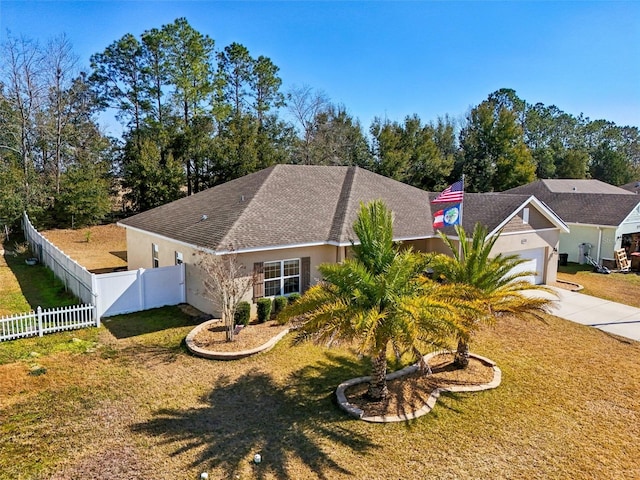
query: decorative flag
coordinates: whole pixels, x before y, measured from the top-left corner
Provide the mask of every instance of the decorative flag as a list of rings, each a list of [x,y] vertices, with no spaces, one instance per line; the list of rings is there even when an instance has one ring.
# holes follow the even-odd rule
[[[463,202],[464,192],[464,185],[463,180],[459,180],[448,187],[435,199],[430,203]]]
[[[459,225],[461,220],[460,209],[460,203],[451,207],[435,212],[434,217],[433,227],[437,229],[438,228],[442,228],[445,226]]]

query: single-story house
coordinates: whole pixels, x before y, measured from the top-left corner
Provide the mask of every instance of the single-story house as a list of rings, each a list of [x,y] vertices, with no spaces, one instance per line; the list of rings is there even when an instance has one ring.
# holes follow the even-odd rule
[[[504,193],[533,195],[547,205],[565,221],[570,229],[569,233],[563,232],[560,236],[560,253],[568,253],[568,260],[584,264],[584,252],[599,262],[608,260],[613,263],[614,251],[623,248],[627,249],[627,256],[640,251],[640,196],[628,190],[596,180],[570,179],[545,179],[508,190]]]
[[[346,258],[353,241],[358,241],[352,229],[361,202],[382,199],[394,213],[394,239],[421,251],[447,251],[433,226],[433,211],[440,210],[442,204],[430,204],[433,194],[357,167],[329,166],[276,165],[128,218],[118,223],[126,228],[128,269],[149,268],[186,263],[187,302],[203,311],[213,313],[217,310],[202,294],[200,273],[194,254],[200,251],[217,255],[234,252],[249,274],[254,273],[257,280],[247,300],[305,291],[308,286],[319,280],[318,264],[329,262],[339,262]],[[556,277],[559,234],[569,230],[554,212],[531,195],[467,194],[464,201],[463,226],[470,232],[476,222],[484,223],[492,234],[502,229],[503,233],[495,247],[498,251],[520,253],[530,260],[526,268],[538,271],[537,283],[552,283]],[[452,227],[446,227],[446,233],[456,235]]]

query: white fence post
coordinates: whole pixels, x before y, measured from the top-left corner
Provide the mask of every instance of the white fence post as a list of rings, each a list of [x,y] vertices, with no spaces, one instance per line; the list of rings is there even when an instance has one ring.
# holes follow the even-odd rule
[[[43,335],[43,330],[42,313],[42,309],[39,305],[37,308],[37,312],[38,328],[39,336],[42,337]]]
[[[139,310],[141,311],[145,309],[145,303],[144,299],[145,295],[144,286],[144,279],[143,275],[145,270],[143,268],[139,268],[137,271],[138,294],[138,300]]]

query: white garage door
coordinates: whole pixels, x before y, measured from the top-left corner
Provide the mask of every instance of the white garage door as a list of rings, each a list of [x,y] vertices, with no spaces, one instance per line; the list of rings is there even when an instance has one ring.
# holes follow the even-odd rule
[[[533,276],[524,277],[522,278],[532,283],[541,284],[544,282],[544,264],[545,266],[544,257],[545,248],[541,248],[539,249],[534,249],[515,252],[510,252],[510,254],[518,254],[521,258],[527,260],[513,269],[513,272],[535,271],[537,275]]]

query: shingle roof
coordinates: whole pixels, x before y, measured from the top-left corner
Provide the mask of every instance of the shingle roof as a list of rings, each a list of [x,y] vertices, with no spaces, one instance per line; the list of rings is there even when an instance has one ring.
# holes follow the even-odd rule
[[[618,187],[611,186],[595,180],[539,180],[535,182],[508,190],[504,193],[510,194],[515,193],[533,195],[551,208],[566,222],[608,226],[618,226],[640,202],[640,198],[633,194]],[[576,190],[567,190],[567,185],[576,185]],[[587,190],[590,185],[594,187],[592,192]]]
[[[547,190],[552,193],[578,193],[601,194],[628,194],[628,192],[624,191],[620,188],[598,180],[592,179],[543,179],[538,181],[547,188]]]
[[[636,194],[640,193],[640,181],[636,180],[636,181],[631,182],[624,185],[621,185],[620,188]]]
[[[382,199],[394,215],[394,235],[396,239],[427,238],[435,236],[432,212],[440,209],[448,204],[429,204],[438,193],[430,193],[358,167],[327,166],[276,165],[271,167],[122,220],[121,225],[146,231],[192,245],[213,250],[225,250],[232,246],[236,250],[259,249],[308,244],[348,244],[356,238],[352,228],[361,202]],[[483,194],[465,194],[463,222],[465,229],[471,230],[478,220],[492,231],[528,199],[529,195]],[[454,234],[453,227],[446,227],[445,233]]]
[[[472,232],[476,223],[480,223],[487,227],[488,231],[491,232],[497,228],[505,219],[511,215],[531,197],[531,195],[521,194],[481,193],[464,193],[462,225],[467,232]],[[443,232],[449,235],[455,235],[454,227],[444,227]],[[433,212],[445,208],[450,204],[443,204],[437,207],[435,206],[441,204],[433,204],[432,208]],[[430,200],[435,199],[439,193],[430,193]]]
[[[122,225],[139,229],[197,246],[212,249],[225,249],[231,246],[236,249],[266,248],[279,246],[324,243],[347,243],[355,237],[352,228],[360,203],[382,198],[394,214],[394,233],[397,238],[416,237],[420,238],[434,235],[427,192],[356,167],[327,166],[276,165],[120,221]]]

